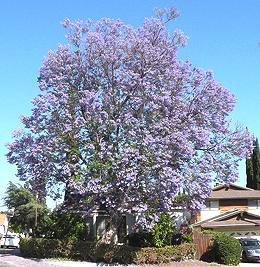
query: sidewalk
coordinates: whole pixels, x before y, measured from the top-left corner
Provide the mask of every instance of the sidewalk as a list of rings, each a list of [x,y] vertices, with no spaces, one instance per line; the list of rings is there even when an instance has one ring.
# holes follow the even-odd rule
[[[107,266],[112,267],[118,267],[122,266],[126,267],[138,267],[138,265],[124,265],[116,264],[94,263],[90,262],[70,261],[61,260],[39,259],[26,259],[18,256],[12,255],[0,255],[0,267],[4,266],[11,267],[56,267],[103,267]],[[189,261],[185,262],[174,262],[169,264],[151,265],[146,265],[144,266],[155,267],[159,267],[157,266],[164,267],[205,267],[209,266],[213,267],[216,266],[221,267],[221,265],[218,265],[208,264],[204,262],[198,261]]]
[[[67,267],[83,267],[81,266],[88,267],[102,267],[100,266],[118,267],[122,266],[127,267],[138,267],[138,265],[133,265],[135,264],[129,265],[112,264],[98,263],[87,262],[71,261],[50,260],[41,260],[41,262],[44,262],[52,266]],[[167,264],[150,265],[146,264],[141,266],[144,267],[142,266],[151,267],[200,267],[207,267],[211,266],[212,267],[217,266],[215,267],[220,267],[223,265],[215,265],[211,263],[211,264],[205,262],[193,260],[189,260],[191,261],[181,262],[174,262]]]
[[[54,260],[42,259],[41,262],[52,266],[67,267],[83,267],[81,266],[88,267],[106,266],[112,266],[112,265],[96,263],[89,262],[73,261],[58,260]],[[120,265],[115,265],[118,266]]]

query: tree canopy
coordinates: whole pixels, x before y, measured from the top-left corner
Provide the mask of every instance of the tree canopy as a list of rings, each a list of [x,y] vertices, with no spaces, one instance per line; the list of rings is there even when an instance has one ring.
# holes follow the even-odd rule
[[[257,137],[253,142],[254,148],[249,158],[247,158],[246,163],[247,183],[247,187],[258,190],[260,190],[260,158],[259,143]]]
[[[50,51],[40,70],[39,85],[41,92],[33,101],[32,115],[22,117],[24,131],[15,131],[13,143],[9,144],[8,161],[17,166],[19,179],[26,181],[31,179],[44,181],[50,190],[59,182],[65,186],[70,206],[89,212],[98,205],[104,205],[110,214],[153,211],[154,216],[158,212],[169,210],[178,205],[184,205],[192,209],[200,208],[205,198],[209,195],[213,181],[229,183],[236,181],[238,161],[246,156],[251,148],[251,137],[246,130],[239,127],[233,127],[229,115],[235,104],[235,99],[232,93],[215,80],[212,73],[194,66],[190,63],[179,60],[177,56],[178,49],[184,44],[185,39],[179,30],[169,34],[164,18],[168,21],[178,16],[175,9],[159,12],[159,17],[144,20],[143,26],[135,28],[125,24],[119,20],[104,19],[94,22],[90,20],[86,22],[65,20],[63,24],[68,31],[68,44],[59,46],[56,51]],[[186,197],[179,198],[180,193]]]
[[[45,204],[38,201],[36,196],[27,188],[20,185],[17,185],[11,182],[10,181],[8,187],[6,191],[6,195],[4,198],[5,205],[10,209],[14,209],[14,214],[10,221],[10,227],[13,231],[18,232],[24,232],[28,233],[31,228],[34,234],[39,233],[42,226],[44,225],[47,218],[48,212],[47,206]]]

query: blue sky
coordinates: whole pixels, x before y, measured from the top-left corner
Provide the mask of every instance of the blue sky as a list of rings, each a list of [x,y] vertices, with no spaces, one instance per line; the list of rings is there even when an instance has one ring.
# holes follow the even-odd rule
[[[168,7],[175,6],[181,14],[177,21],[169,25],[169,31],[179,27],[189,38],[188,45],[178,53],[183,60],[189,59],[194,65],[213,71],[217,80],[232,91],[236,95],[237,103],[232,118],[248,128],[255,135],[260,137],[259,109],[260,97],[260,47],[257,43],[260,39],[260,0],[241,1],[235,0],[220,0],[216,1],[200,0],[99,0],[92,1],[80,0],[47,0],[43,1],[23,0],[1,1],[0,16],[0,116],[1,127],[0,134],[0,198],[2,198],[9,180],[16,182],[19,180],[15,177],[15,168],[7,163],[5,156],[6,152],[5,144],[11,140],[11,131],[20,127],[19,118],[21,114],[30,114],[31,106],[30,102],[39,92],[37,85],[38,71],[48,50],[56,48],[58,44],[65,42],[64,36],[65,32],[60,23],[64,18],[83,19],[91,18],[95,20],[102,17],[119,18],[125,22],[136,26],[140,25],[145,17],[150,17],[155,7]],[[239,183],[245,186],[245,172],[244,163],[241,163]]]

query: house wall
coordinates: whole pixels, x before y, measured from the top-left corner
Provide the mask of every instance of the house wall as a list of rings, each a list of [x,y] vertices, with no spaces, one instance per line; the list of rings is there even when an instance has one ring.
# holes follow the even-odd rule
[[[191,218],[191,212],[187,210],[183,209],[176,209],[175,211],[169,212],[170,215],[173,223],[178,229],[181,225],[188,224]],[[138,214],[130,214],[126,215],[126,233],[129,234],[135,231],[135,225],[136,221],[143,218],[144,216],[144,214],[140,213]]]
[[[2,235],[3,236],[6,230],[6,229],[5,225],[0,225],[0,235]]]
[[[207,205],[208,206],[203,209],[202,209],[197,217],[196,222],[199,221],[205,220],[213,217],[232,209],[237,209],[244,210],[249,212],[260,216],[260,200],[255,199],[233,199],[235,200],[229,199],[224,199],[222,200],[216,200],[208,201]]]
[[[213,201],[208,201],[205,208],[201,210],[200,215],[199,217],[198,215],[198,219],[202,221],[203,220],[205,220],[211,218],[220,214],[219,205],[219,201],[217,200]]]
[[[201,210],[200,215],[198,218],[200,221],[206,220],[215,216],[219,215],[220,213],[220,211],[218,210]]]
[[[260,216],[260,200],[248,200],[248,212],[255,214]]]
[[[3,235],[4,235],[4,234],[7,230],[8,223],[8,219],[6,215],[7,214],[1,213],[0,216],[0,234]]]
[[[247,210],[248,208],[248,200],[246,199],[220,199],[219,202],[219,207],[220,213],[223,213],[229,210],[237,208],[241,210]]]

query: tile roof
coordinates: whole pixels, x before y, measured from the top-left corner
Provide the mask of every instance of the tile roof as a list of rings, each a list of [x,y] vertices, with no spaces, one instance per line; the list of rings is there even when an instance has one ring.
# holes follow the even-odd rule
[[[224,213],[217,215],[213,217],[208,218],[208,219],[197,222],[192,225],[194,226],[198,226],[204,223],[220,219],[223,219],[230,216],[231,215],[232,217],[232,215],[237,213],[237,212],[241,210],[238,209],[233,209],[229,210]]]
[[[260,199],[260,191],[212,191],[212,192],[208,199],[245,199]]]
[[[244,187],[239,185],[233,184],[235,183],[231,183],[229,184],[222,184],[216,185],[213,189],[213,190],[217,190],[229,187],[229,188],[232,187],[236,189],[246,190],[253,191],[255,190],[253,189],[248,187]]]
[[[200,226],[203,228],[215,228],[219,227],[244,226],[260,226],[260,216],[258,215],[253,214],[246,211],[243,211],[239,209],[233,209],[226,212],[208,219],[193,224],[193,226]],[[238,219],[229,221],[228,219],[232,218],[233,216],[233,219],[236,215]]]
[[[236,221],[232,222],[228,221],[210,222],[209,222],[202,224],[201,225],[202,228],[210,228],[225,227],[244,226],[260,226],[260,220],[255,220],[250,222],[248,221],[243,221],[239,220],[241,221]]]
[[[250,188],[238,186],[234,184],[231,184],[227,185],[223,185],[217,186],[214,188],[212,190],[211,194],[208,199],[210,200],[219,199],[260,199],[260,191],[258,190],[254,190]]]

